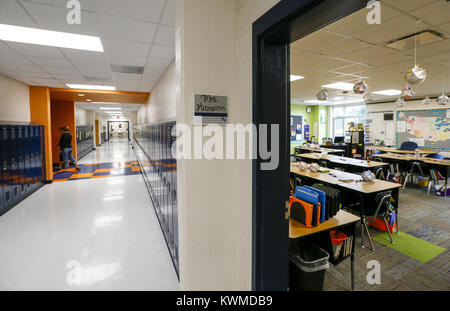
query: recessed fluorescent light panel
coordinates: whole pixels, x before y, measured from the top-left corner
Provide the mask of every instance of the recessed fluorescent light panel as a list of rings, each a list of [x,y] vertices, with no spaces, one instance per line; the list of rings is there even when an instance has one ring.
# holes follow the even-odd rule
[[[354,84],[350,83],[342,82],[336,82],[338,83],[334,83],[321,86],[324,88],[334,89],[343,90],[353,90],[353,88]]]
[[[290,80],[291,82],[303,79],[305,78],[303,76],[295,75],[290,75]]]
[[[120,103],[106,102],[92,102],[92,104],[101,104],[112,105],[116,105]]]
[[[89,85],[71,84],[66,84],[68,88],[78,89],[97,90],[107,90],[111,91],[115,90],[115,87],[113,86],[94,85]]]
[[[101,107],[98,109],[105,110],[120,110],[123,108],[117,107]]]
[[[17,26],[2,24],[0,24],[0,40],[32,44],[56,47],[91,51],[100,52],[104,51],[101,41],[99,37],[75,34],[41,29]]]
[[[401,91],[400,90],[388,89],[390,90],[385,90],[373,92],[373,94],[384,95],[389,96],[400,95],[401,93]]]

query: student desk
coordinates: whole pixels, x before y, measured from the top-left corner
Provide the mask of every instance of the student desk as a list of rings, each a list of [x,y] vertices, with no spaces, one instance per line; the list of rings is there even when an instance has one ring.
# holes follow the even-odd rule
[[[394,154],[388,153],[384,154],[375,155],[372,157],[377,157],[382,159],[393,163],[404,162],[420,162],[425,164],[431,169],[435,169],[442,173],[445,180],[445,192],[448,186],[448,179],[450,175],[450,160],[436,159],[432,158],[422,157],[416,158],[415,156],[407,154]]]
[[[415,151],[413,150],[401,150],[396,148],[384,147],[375,147],[375,149],[380,151],[390,153],[409,154],[415,154]],[[421,149],[420,149],[419,151],[421,155],[426,155],[437,154],[441,152],[442,150]]]
[[[303,159],[310,160],[316,162],[324,161],[329,162],[333,164],[338,167],[341,167],[349,171],[361,172],[367,170],[375,171],[375,170],[384,166],[388,166],[389,163],[382,162],[361,160],[352,158],[336,156],[332,155],[323,156],[317,153],[311,153],[307,154],[301,154],[297,156]]]
[[[387,191],[391,191],[393,200],[392,204],[396,209],[398,216],[399,189],[402,185],[377,179],[372,182],[362,182],[362,176],[354,174],[331,169],[326,173],[315,173],[308,170],[304,171],[300,170],[295,162],[290,165],[290,173],[319,182],[325,183],[343,190],[349,191],[356,194],[359,198],[359,206],[361,229],[363,232],[363,217],[365,204],[373,199],[370,197],[377,193]],[[344,181],[345,179],[351,180],[353,181]],[[363,241],[361,241],[363,247],[364,246]]]
[[[289,239],[297,239],[318,238],[329,239],[329,231],[345,228],[353,234],[354,240],[356,235],[356,223],[360,221],[360,218],[341,209],[334,217],[313,228],[307,228],[302,224],[292,219],[289,220]],[[355,243],[353,243],[351,252],[349,256],[351,259],[351,289],[354,290],[354,255]],[[330,262],[336,266],[341,261],[334,261],[332,252],[330,255]],[[346,258],[340,259],[345,260]]]
[[[341,149],[335,149],[321,148],[317,148],[306,146],[298,146],[300,147],[295,147],[295,155],[306,153],[317,152],[319,153],[326,152],[330,154],[340,154],[345,153],[345,151]]]

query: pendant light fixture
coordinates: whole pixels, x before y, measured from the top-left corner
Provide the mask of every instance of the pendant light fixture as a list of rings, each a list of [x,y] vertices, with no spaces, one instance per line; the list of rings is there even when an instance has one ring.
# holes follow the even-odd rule
[[[417,65],[417,36],[415,36],[414,41],[415,46],[414,47],[414,67],[408,70],[406,74],[405,75],[405,79],[408,83],[409,84],[413,85],[423,83],[427,77],[427,73],[426,70]],[[422,22],[421,20],[417,20],[415,24],[415,33],[417,33],[417,24]]]

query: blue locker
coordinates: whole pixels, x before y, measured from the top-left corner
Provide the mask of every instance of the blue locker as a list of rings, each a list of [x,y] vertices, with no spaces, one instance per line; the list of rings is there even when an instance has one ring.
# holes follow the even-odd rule
[[[24,126],[19,125],[18,127],[17,125],[17,137],[16,141],[17,151],[17,158],[18,176],[20,192],[20,197],[21,197],[26,193],[25,184],[25,165],[24,161],[25,156],[24,135]]]
[[[31,157],[30,159],[31,151],[31,129],[30,131],[31,126],[24,126],[23,129],[23,141],[24,149],[23,154],[24,164],[24,192],[27,193],[31,191]]]
[[[44,153],[44,142],[43,137],[44,133],[43,130],[43,126],[36,126],[35,130],[36,134],[34,146],[35,158],[35,171],[34,175],[35,181],[35,187],[39,187],[40,185],[43,181],[43,167],[44,163],[43,162],[44,156],[43,151]]]
[[[2,147],[0,150],[1,158],[2,181],[3,195],[3,210],[8,209],[12,205],[13,197],[11,179],[11,157],[10,150],[11,152],[10,146],[11,142],[10,137],[10,127],[5,125],[6,126],[1,126],[1,135],[0,135]]]
[[[9,129],[9,148],[8,146],[9,154],[9,159],[11,176],[12,196],[12,204],[19,200],[20,196],[20,181],[18,164],[18,160],[19,150],[18,152],[19,144],[17,143],[18,137],[18,130],[16,126],[10,126]]]
[[[31,187],[32,191],[35,187],[35,183],[36,163],[35,155],[36,133],[35,126],[30,126],[30,128],[29,133],[30,131],[29,148],[30,168],[30,177],[29,175],[30,180],[29,180]]]
[[[30,163],[31,173],[31,181],[32,189],[36,188],[38,184],[37,173],[37,160],[38,162],[37,154],[40,148],[39,139],[39,127],[34,125],[30,126],[31,131],[31,135],[30,146],[31,144],[30,153],[30,157],[31,165]]]

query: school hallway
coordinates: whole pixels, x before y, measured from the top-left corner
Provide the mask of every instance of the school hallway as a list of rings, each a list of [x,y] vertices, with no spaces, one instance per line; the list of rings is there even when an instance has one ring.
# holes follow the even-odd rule
[[[88,174],[95,175],[95,171],[108,171],[108,169],[97,169],[91,173],[82,173],[92,165],[110,167],[111,174],[100,178],[75,178],[57,182],[57,174],[54,182],[45,186],[27,198],[0,218],[0,290],[178,290],[178,279],[167,247],[142,175],[134,170],[128,175],[123,167],[130,166],[136,160],[133,149],[127,139],[116,139],[105,143],[84,157],[79,163],[82,170],[79,174]]]

